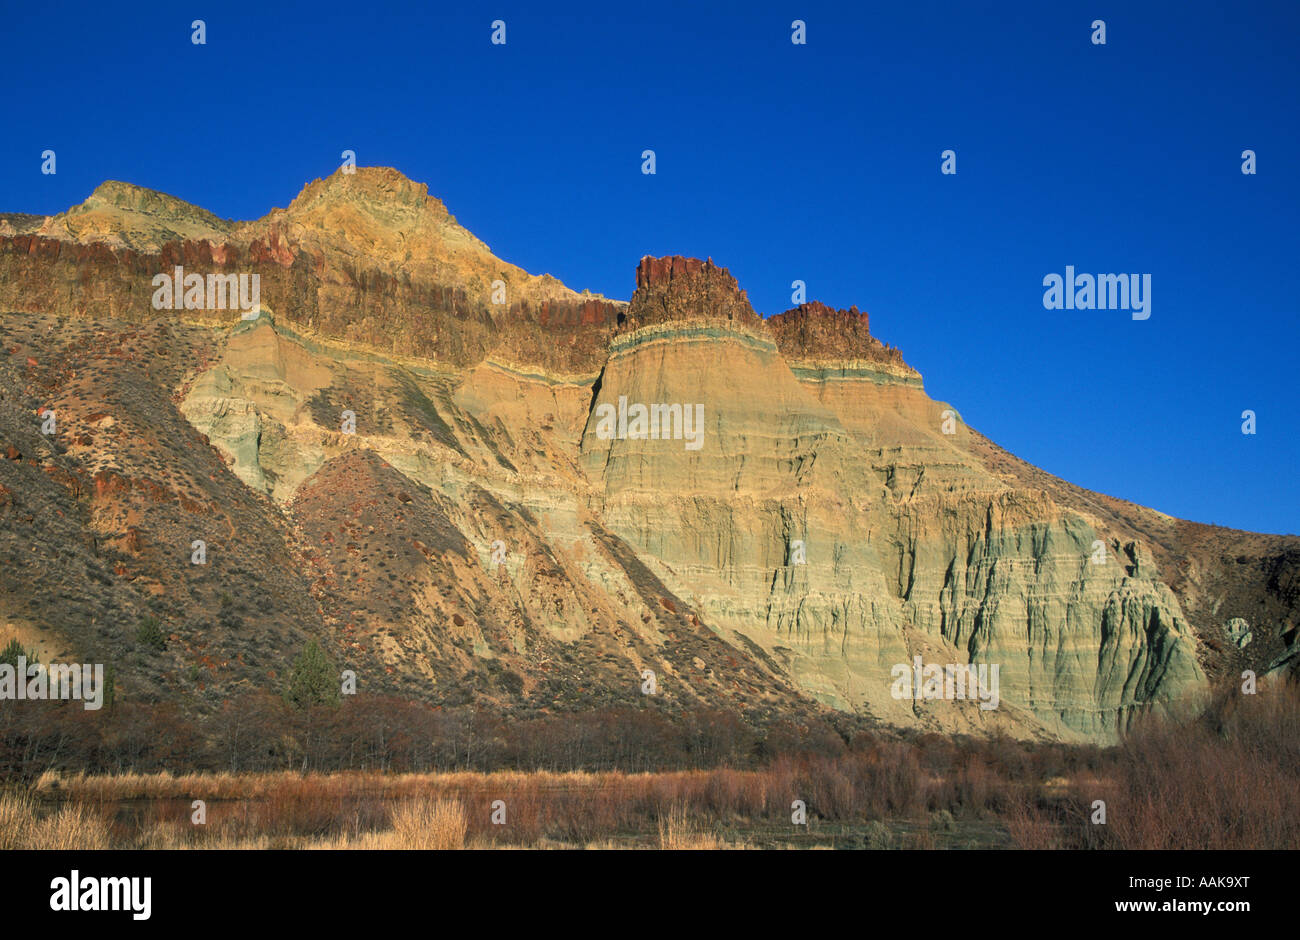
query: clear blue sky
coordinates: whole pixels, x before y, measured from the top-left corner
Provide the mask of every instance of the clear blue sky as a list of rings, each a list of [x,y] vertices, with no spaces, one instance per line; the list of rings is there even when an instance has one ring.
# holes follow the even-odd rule
[[[122,179],[174,194],[227,217],[251,218],[288,203],[307,181],[330,174],[347,148],[365,165],[392,165],[429,188],[502,258],[573,285],[627,299],[640,255],[705,255],[730,268],[763,314],[789,308],[791,280],[806,280],[810,298],[870,311],[873,331],[923,372],[931,396],[952,402],[969,423],[1020,456],[1072,482],[1196,520],[1274,532],[1300,533],[1297,262],[1300,3],[1009,2],[1005,3],[545,3],[88,4],[9,3],[0,43],[7,85],[0,101],[0,210],[53,213],[83,200],[102,179]],[[1140,323],[1122,311],[1045,311],[1042,278],[1069,264],[1080,272],[1152,274],[1152,318]],[[940,151],[956,150],[958,175],[940,175]],[[207,45],[191,45],[190,20],[206,19]],[[57,151],[57,176],[40,175],[40,152]],[[490,22],[507,21],[507,45],[490,45]],[[806,20],[808,45],[791,45],[790,22]],[[642,176],[640,152],[657,151],[658,175]],[[1258,175],[1239,172],[1244,148],[1258,153]],[[1258,434],[1240,434],[1242,410],[1258,413]],[[1107,45],[1089,42],[1093,19],[1107,21]]]

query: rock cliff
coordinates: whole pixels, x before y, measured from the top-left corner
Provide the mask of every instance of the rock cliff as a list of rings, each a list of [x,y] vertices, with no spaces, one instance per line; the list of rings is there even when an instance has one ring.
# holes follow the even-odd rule
[[[499,260],[420,185],[392,170],[362,169],[311,183],[289,205],[253,222],[228,222],[163,194],[111,182],[61,217],[0,216],[0,359],[0,471],[0,619],[47,646],[120,658],[120,680],[133,695],[191,695],[194,662],[202,663],[204,696],[269,683],[304,635],[318,636],[374,686],[443,702],[481,701],[508,708],[579,708],[640,699],[643,670],[653,670],[665,700],[730,707],[757,718],[835,710],[907,727],[1110,741],[1143,714],[1193,708],[1214,675],[1294,661],[1300,540],[1214,530],[1075,488],[1006,454],[925,393],[922,376],[870,332],[867,314],[810,303],[764,320],[725,268],[685,257],[641,258],[629,303],[578,292]],[[182,264],[187,272],[259,274],[262,306],[257,312],[153,310],[150,278]],[[922,663],[998,668],[998,703],[896,695],[897,669]],[[177,638],[162,667],[130,659],[129,624],[153,611]],[[36,416],[46,407],[58,414],[58,433],[42,436]],[[207,566],[189,563],[194,538],[208,544]],[[1248,619],[1253,642],[1241,646],[1232,618]]]

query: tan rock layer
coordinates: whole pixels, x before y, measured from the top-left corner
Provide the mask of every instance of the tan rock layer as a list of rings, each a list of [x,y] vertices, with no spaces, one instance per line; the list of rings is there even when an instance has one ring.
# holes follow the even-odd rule
[[[142,324],[208,339],[190,372],[143,380],[131,351],[96,360],[118,387],[127,375],[190,422],[223,459],[212,488],[191,471],[179,511],[254,515],[264,544],[287,524],[306,558],[317,626],[384,669],[398,689],[446,689],[477,675],[486,696],[576,705],[595,688],[615,702],[644,667],[670,678],[665,685],[692,701],[737,704],[751,712],[823,705],[918,727],[1110,740],[1143,713],[1174,710],[1206,689],[1206,674],[1251,653],[1215,651],[1218,617],[1251,616],[1261,656],[1281,657],[1295,640],[1297,540],[1235,541],[1260,576],[1223,575],[1226,541],[1189,542],[1190,525],[1073,488],[1000,452],[924,392],[919,375],[869,332],[867,314],[809,303],[764,322],[726,269],[692,258],[642,258],[630,304],[583,295],[499,261],[420,186],[391,171],[360,171],[309,184],[292,204],[255,223],[222,223],[176,201],[111,187],[89,201],[95,225],[11,221],[0,239],[0,308]],[[11,384],[86,419],[74,450],[50,463],[73,501],[94,493],[96,527],[134,557],[180,535],[131,507],[166,500],[170,487],[106,447],[109,428],[147,428],[152,411],[63,375],[20,363],[44,321],[12,320],[23,339],[8,351]],[[192,272],[260,273],[268,317],[153,311],[149,278],[177,264]],[[1002,669],[1002,707],[994,715],[970,703],[917,701],[892,694],[893,669],[917,655]],[[698,448],[678,434],[611,433],[601,417],[639,405],[700,409]],[[22,417],[16,411],[1,429],[19,458],[0,463],[6,519],[25,519]],[[165,587],[176,577],[143,563],[138,579]],[[214,238],[151,240],[205,227]],[[18,526],[19,555],[40,537]],[[505,283],[509,303],[492,304],[493,281]],[[116,325],[103,334],[133,338],[141,328]],[[266,522],[267,495],[284,519]],[[1265,623],[1249,604],[1263,592]]]

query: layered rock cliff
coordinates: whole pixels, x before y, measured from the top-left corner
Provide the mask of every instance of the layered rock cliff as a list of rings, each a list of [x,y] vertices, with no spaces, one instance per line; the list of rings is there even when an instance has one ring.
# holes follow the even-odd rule
[[[202,698],[270,682],[305,634],[321,637],[372,686],[445,702],[479,701],[507,708],[575,708],[640,699],[643,670],[655,671],[664,700],[726,706],[759,718],[835,709],[910,727],[1110,741],[1140,715],[1192,708],[1213,675],[1249,666],[1263,672],[1290,655],[1295,636],[1300,540],[1212,530],[1078,489],[1014,459],[961,422],[957,409],[927,397],[920,374],[870,332],[867,314],[810,303],[764,320],[725,268],[691,258],[642,258],[629,303],[577,292],[498,260],[421,186],[390,170],[361,170],[310,183],[290,205],[254,222],[227,222],[159,193],[107,183],[83,206],[57,217],[0,218],[0,406],[0,508],[0,618],[28,641],[121,659],[120,681],[135,695],[195,695],[192,665],[203,663]],[[153,310],[151,278],[178,265],[196,273],[260,274],[260,311]],[[896,695],[897,668],[922,662],[998,667],[998,706]],[[132,623],[152,610],[177,637],[165,663],[140,663],[127,652]],[[47,584],[61,555],[59,603],[21,587]],[[1251,646],[1228,640],[1231,617],[1250,620]],[[189,564],[189,545],[201,537],[210,548],[208,566]],[[58,414],[58,432],[43,436],[36,417],[46,407]]]

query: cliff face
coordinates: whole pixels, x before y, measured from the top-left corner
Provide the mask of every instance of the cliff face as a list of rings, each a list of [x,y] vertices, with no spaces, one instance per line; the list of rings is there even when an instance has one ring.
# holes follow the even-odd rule
[[[628,320],[654,323],[614,339],[582,441],[583,467],[597,491],[597,508],[608,525],[654,563],[667,584],[698,603],[709,623],[741,644],[758,644],[818,699],[840,709],[864,709],[904,724],[931,705],[891,697],[892,667],[921,654],[926,662],[1000,664],[1002,707],[1062,735],[1107,736],[1145,706],[1164,706],[1204,685],[1194,638],[1176,599],[1154,570],[1109,547],[1104,562],[1093,563],[1094,543],[1104,537],[1094,521],[1059,506],[1041,491],[1012,487],[992,476],[943,427],[943,408],[923,395],[917,374],[866,334],[866,315],[811,305],[778,317],[769,327],[736,314],[748,306],[725,271],[671,260],[642,265]],[[600,409],[620,402],[675,403],[703,409],[703,443],[695,451],[674,440],[602,436],[597,425]],[[947,714],[952,727],[992,725],[992,717]],[[645,308],[666,315],[633,319]],[[844,329],[841,345],[829,338]]]
[[[642,327],[705,316],[712,321],[743,326],[757,327],[761,321],[750,305],[747,296],[729,272],[714,265],[711,259],[705,261],[676,256],[664,258],[645,257],[639,262],[636,273],[636,289],[627,311],[623,332],[630,332]]]
[[[1108,741],[1146,711],[1175,711],[1207,689],[1207,673],[1268,666],[1289,655],[1295,635],[1300,540],[1210,530],[1071,487],[1001,452],[925,393],[920,375],[870,333],[867,314],[810,303],[764,321],[727,270],[692,258],[642,258],[629,304],[581,294],[497,260],[420,186],[391,171],[363,170],[310,184],[289,206],[253,223],[226,223],[162,195],[112,189],[91,199],[105,216],[91,229],[7,215],[0,256],[0,376],[0,466],[0,550],[5,558],[0,618],[50,647],[124,657],[119,681],[139,695],[189,695],[185,656],[202,649],[208,697],[269,681],[304,633],[319,636],[375,686],[445,702],[480,700],[508,707],[575,708],[640,700],[641,671],[651,668],[667,701],[728,706],[759,718],[835,709],[915,727]],[[262,274],[262,315],[152,310],[150,278],[180,263],[189,271]],[[896,696],[896,666],[924,663],[998,667],[998,705]],[[135,619],[152,609],[176,632],[176,662],[147,669],[122,651]],[[56,557],[69,539],[86,558],[61,569],[76,606],[41,604],[18,587],[50,578],[31,558]],[[1250,618],[1254,648],[1228,642],[1227,620]],[[211,544],[211,568],[185,564],[192,538]],[[60,431],[42,437],[33,414],[55,407]],[[493,303],[493,280],[506,284],[507,304]]]
[[[123,183],[105,183],[81,206],[47,219],[9,216],[0,225],[0,310],[30,312],[56,311],[82,317],[105,317],[143,324],[154,320],[152,276],[183,267],[186,273],[258,274],[261,302],[294,327],[402,356],[415,356],[461,366],[473,365],[497,350],[525,350],[566,371],[598,369],[606,331],[614,327],[623,304],[571,290],[549,275],[534,276],[497,258],[420,185],[389,169],[363,168],[310,183],[290,205],[252,222],[227,222],[176,198]],[[189,314],[204,323],[231,322],[229,314]],[[598,328],[575,332],[574,324]]]

